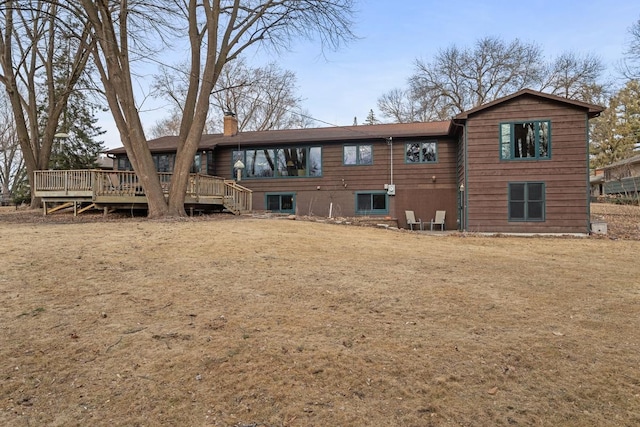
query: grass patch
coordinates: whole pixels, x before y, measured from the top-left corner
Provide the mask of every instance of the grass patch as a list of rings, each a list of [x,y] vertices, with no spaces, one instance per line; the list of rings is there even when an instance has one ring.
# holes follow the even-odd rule
[[[396,425],[400,426],[519,425],[640,425],[640,335],[638,266],[639,241],[598,238],[494,238],[452,235],[447,237],[300,221],[227,218],[172,222],[133,220],[104,223],[3,223],[0,271],[1,383],[0,425],[168,425],[261,426]]]

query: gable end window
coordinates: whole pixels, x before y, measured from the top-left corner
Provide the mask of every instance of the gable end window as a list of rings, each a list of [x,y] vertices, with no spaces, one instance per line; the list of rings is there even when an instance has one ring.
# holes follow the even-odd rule
[[[545,184],[540,182],[526,182],[522,183],[508,183],[509,200],[508,204],[509,216],[508,220],[513,221],[532,222],[545,220]]]
[[[524,160],[549,159],[551,155],[551,122],[547,120],[543,121],[533,121],[502,123],[500,125],[500,158],[503,160]]]
[[[356,144],[352,145],[343,145],[343,165],[373,165],[373,149],[372,145],[368,144]]]
[[[427,141],[425,142],[417,142],[405,144],[405,163],[433,163],[437,162],[437,141]]]

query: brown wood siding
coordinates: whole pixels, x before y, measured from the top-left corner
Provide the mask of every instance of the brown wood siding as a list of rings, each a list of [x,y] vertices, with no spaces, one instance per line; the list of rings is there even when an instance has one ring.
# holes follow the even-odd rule
[[[253,206],[255,210],[265,210],[265,193],[294,193],[296,197],[296,211],[298,215],[328,216],[331,203],[333,216],[343,216],[347,217],[355,215],[355,196],[356,192],[376,191],[385,192],[385,184],[391,184],[391,147],[385,140],[359,141],[359,144],[371,143],[373,147],[373,165],[343,166],[343,141],[321,144],[305,144],[301,142],[298,146],[322,146],[322,177],[294,177],[259,179],[243,179],[241,184],[253,190]],[[442,138],[423,138],[415,140],[393,139],[393,183],[396,187],[396,195],[388,197],[389,212],[386,216],[397,218],[400,227],[406,227],[404,210],[414,210],[417,216],[426,221],[434,217],[436,210],[447,210],[446,228],[454,230],[456,226],[456,187],[457,144],[454,139]],[[405,164],[405,143],[411,141],[433,141],[438,141],[438,159],[437,163],[417,164]],[[232,148],[217,149],[214,153],[216,175],[232,180]]]
[[[588,233],[588,216],[587,147],[586,112],[578,108],[532,97],[522,97],[478,113],[467,120],[467,152],[466,188],[468,204],[468,219],[467,230],[482,232],[572,233]],[[499,123],[530,120],[551,120],[551,158],[547,160],[500,160],[499,133]],[[545,222],[508,222],[508,186],[509,182],[545,182]]]

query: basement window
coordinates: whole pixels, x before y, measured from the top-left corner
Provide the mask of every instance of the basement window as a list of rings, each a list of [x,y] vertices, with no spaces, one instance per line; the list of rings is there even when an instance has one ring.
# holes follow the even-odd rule
[[[265,197],[266,197],[266,209],[272,212],[291,213],[293,214],[295,210],[295,195],[291,193],[267,193]]]
[[[365,215],[373,214],[375,215],[388,214],[388,198],[386,192],[358,192],[356,195],[356,214]]]

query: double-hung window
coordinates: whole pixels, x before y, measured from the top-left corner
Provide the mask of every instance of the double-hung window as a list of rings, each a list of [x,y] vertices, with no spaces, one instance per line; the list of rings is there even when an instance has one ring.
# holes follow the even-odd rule
[[[551,155],[551,122],[548,120],[540,120],[536,121],[528,121],[504,123],[500,123],[500,158],[503,160],[520,160],[529,159],[533,160],[542,159],[549,159]]]
[[[352,145],[343,145],[343,165],[373,165],[373,148],[371,144],[354,144]]]
[[[545,221],[545,184],[541,182],[520,182],[518,183],[508,183],[509,199],[509,221]]]

